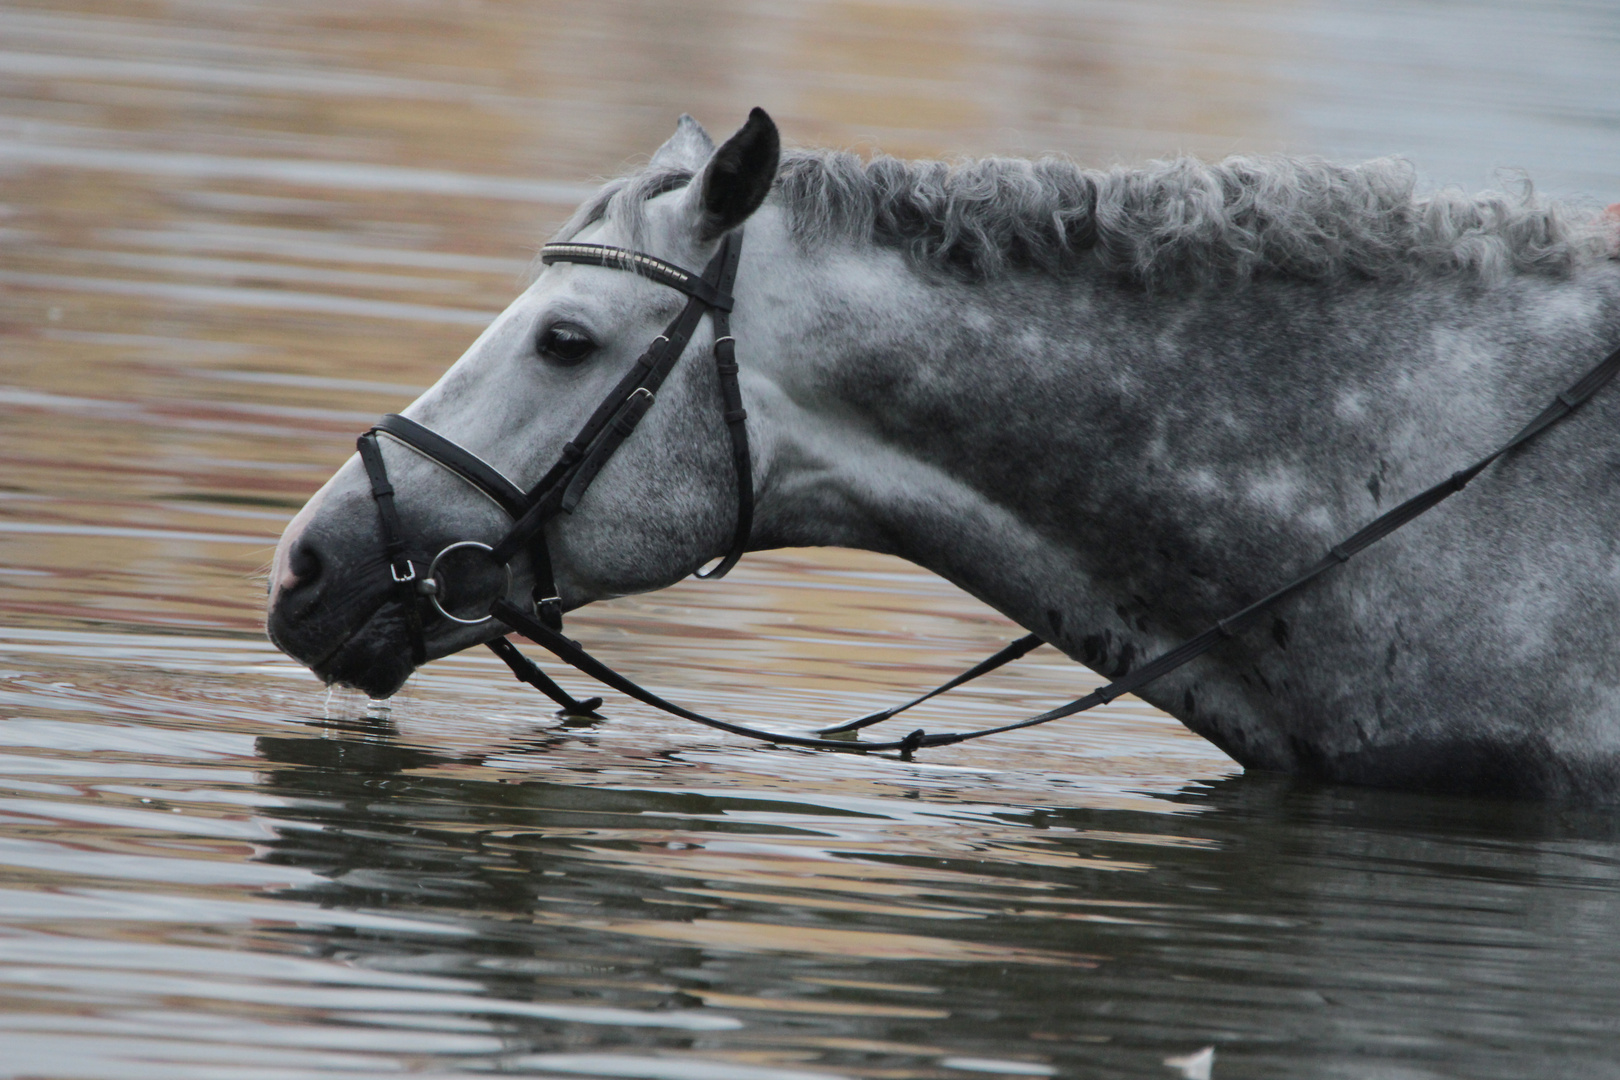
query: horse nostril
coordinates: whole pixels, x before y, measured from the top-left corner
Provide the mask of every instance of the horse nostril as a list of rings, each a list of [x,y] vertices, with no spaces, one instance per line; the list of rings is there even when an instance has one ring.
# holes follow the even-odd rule
[[[315,583],[322,574],[323,562],[315,547],[302,538],[294,546],[288,557],[287,569],[290,579],[284,586],[291,590],[307,588]]]

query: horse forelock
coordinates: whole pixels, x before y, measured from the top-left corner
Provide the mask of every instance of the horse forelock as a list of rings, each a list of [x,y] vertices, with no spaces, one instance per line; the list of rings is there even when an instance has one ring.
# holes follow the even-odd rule
[[[551,238],[554,243],[568,241],[593,224],[606,220],[622,224],[628,234],[630,246],[639,249],[645,246],[647,221],[646,204],[660,195],[686,187],[695,176],[691,171],[682,169],[649,168],[608,181],[590,200],[582,204]],[[531,264],[528,275],[531,282],[544,267],[537,255]]]
[[[593,198],[582,204],[552,238],[559,242],[572,239],[589,226],[605,220],[611,220],[624,226],[633,245],[639,245],[644,237],[647,221],[646,204],[660,195],[686,187],[695,176],[689,169],[647,168],[608,182]]]

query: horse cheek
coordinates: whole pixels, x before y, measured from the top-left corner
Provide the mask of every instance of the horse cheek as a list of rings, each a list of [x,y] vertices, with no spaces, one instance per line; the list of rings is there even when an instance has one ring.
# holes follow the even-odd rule
[[[695,440],[694,432],[656,430],[637,433],[649,436],[643,452],[614,459],[575,510],[557,524],[553,541],[553,560],[566,606],[571,608],[597,600],[658,590],[677,583],[713,556],[729,535],[732,489],[719,483],[727,462],[681,451]]]

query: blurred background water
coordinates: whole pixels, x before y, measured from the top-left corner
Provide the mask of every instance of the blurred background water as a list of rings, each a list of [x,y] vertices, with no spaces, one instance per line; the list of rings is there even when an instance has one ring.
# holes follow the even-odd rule
[[[434,663],[385,708],[324,688],[262,640],[262,572],[282,523],[348,454],[356,433],[427,386],[516,292],[536,247],[597,181],[646,156],[689,110],[722,136],[762,104],[793,142],[917,156],[1064,153],[1090,164],[1270,150],[1411,159],[1428,185],[1518,182],[1601,204],[1620,199],[1620,7],[1608,2],[1349,1],[453,0],[0,0],[0,1076],[291,1078],[470,1073],[689,1080],[1200,1075],[1223,1077],[1620,1077],[1620,850],[1613,815],[1294,785],[1251,775],[1140,702],[911,763],[758,749],[612,701],[606,722],[572,727],[476,655]],[[799,726],[851,715],[943,678],[1016,630],[915,568],[859,553],[788,551],[750,557],[729,580],[600,606],[571,624],[609,659],[702,708]],[[1042,649],[1019,670],[931,709],[930,728],[1021,714],[1095,686],[1091,674]]]

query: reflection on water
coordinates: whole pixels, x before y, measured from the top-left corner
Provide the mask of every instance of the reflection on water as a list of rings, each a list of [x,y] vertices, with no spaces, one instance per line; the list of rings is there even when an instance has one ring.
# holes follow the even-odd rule
[[[1249,775],[1140,702],[908,763],[754,748],[614,702],[601,723],[558,723],[490,657],[435,663],[385,708],[324,690],[261,640],[261,575],[276,534],[375,416],[418,395],[516,289],[540,240],[600,178],[657,146],[682,108],[721,128],[764,103],[795,141],[924,154],[1061,151],[1098,164],[1187,149],[1407,153],[1434,181],[1484,184],[1492,166],[1527,166],[1549,188],[1620,199],[1614,52],[1620,9],[1595,1],[1289,4],[1258,0],[670,3],[437,0],[411,4],[36,1],[0,4],[0,1075],[63,1077],[325,1077],[470,1072],[720,1080],[862,1077],[1175,1076],[1162,1062],[1216,1046],[1214,1076],[1616,1076],[1615,826],[1605,816],[1329,789]],[[806,727],[861,713],[950,674],[1015,632],[928,574],[852,552],[781,552],[749,558],[721,587],[690,585],[583,613],[574,625],[610,661],[708,711]],[[961,727],[1027,713],[1095,686],[1095,678],[1043,648],[1015,670],[927,707],[927,727]]]
[[[1524,806],[1293,786],[1274,776],[1230,776],[1135,800],[1061,784],[1057,769],[1082,766],[1074,748],[916,764],[736,748],[627,720],[571,728],[539,716],[474,665],[457,665],[398,712],[436,718],[456,704],[478,703],[462,732],[344,710],[309,718],[303,684],[262,645],[138,640],[116,667],[115,635],[10,640],[4,663],[14,675],[1,751],[0,1041],[15,1076],[379,1076],[402,1068],[649,1077],[1157,1076],[1161,1059],[1217,1044],[1217,1076],[1371,1075],[1524,1077],[1559,1059],[1573,1075],[1607,1075],[1619,1001],[1619,846],[1612,818]],[[53,646],[83,647],[89,660],[65,660]]]

